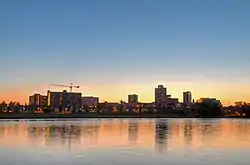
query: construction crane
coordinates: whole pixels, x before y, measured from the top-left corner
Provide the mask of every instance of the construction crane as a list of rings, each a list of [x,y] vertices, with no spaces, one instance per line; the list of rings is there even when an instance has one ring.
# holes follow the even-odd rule
[[[70,89],[70,92],[72,92],[72,89],[75,88],[80,88],[80,86],[73,85],[73,83],[68,84],[70,85],[65,85],[53,84],[49,85],[51,86],[64,87],[66,87]]]

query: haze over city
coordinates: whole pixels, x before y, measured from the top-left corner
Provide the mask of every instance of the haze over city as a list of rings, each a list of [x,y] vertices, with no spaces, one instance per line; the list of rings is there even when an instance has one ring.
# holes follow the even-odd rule
[[[1,62],[0,100],[27,102],[28,96],[35,92],[44,93],[48,90],[61,91],[66,88],[50,87],[50,83],[63,84],[73,83],[81,86],[81,88],[73,91],[81,91],[85,95],[99,96],[101,101],[116,101],[125,100],[130,93],[135,93],[139,95],[139,100],[145,102],[154,100],[154,89],[158,84],[162,84],[168,88],[168,92],[174,97],[182,98],[182,91],[192,91],[193,98],[208,97],[214,97],[220,99],[223,104],[240,100],[250,101],[250,68],[249,64],[250,56],[250,30],[249,13],[250,1],[240,1],[218,0],[203,1],[193,0],[181,2],[177,0],[170,1],[164,0],[151,1],[147,0],[130,0],[122,1],[108,0],[102,1],[90,0],[69,2],[64,0],[60,1],[38,1],[24,0],[15,2],[9,1],[0,1],[0,46]]]

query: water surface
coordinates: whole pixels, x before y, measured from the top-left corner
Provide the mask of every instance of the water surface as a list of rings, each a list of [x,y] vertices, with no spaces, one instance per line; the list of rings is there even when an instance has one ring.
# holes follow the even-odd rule
[[[193,165],[217,164],[234,165],[238,164],[245,165],[249,165],[250,159],[250,120],[224,119],[78,119],[66,120],[0,120],[0,154],[1,164],[6,165],[27,165],[31,164],[48,165],[78,165],[82,164],[89,165],[126,165],[130,164],[136,165],[155,164],[160,165],[173,164],[184,165],[188,164]]]

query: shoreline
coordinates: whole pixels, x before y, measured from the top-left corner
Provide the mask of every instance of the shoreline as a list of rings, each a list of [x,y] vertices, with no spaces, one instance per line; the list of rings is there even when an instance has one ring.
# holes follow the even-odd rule
[[[51,113],[45,114],[41,114],[23,113],[17,113],[13,114],[0,114],[0,120],[3,119],[66,119],[73,118],[71,119],[92,118],[230,118],[243,119],[247,119],[250,117],[232,117],[228,116],[218,117],[197,117],[197,115],[193,114],[184,115],[176,114],[107,114],[103,113],[101,114],[93,113],[85,114],[87,113],[81,114],[76,113],[74,114],[55,114]]]
[[[86,114],[34,114],[28,113],[30,114],[24,113],[20,113],[16,114],[0,114],[0,120],[3,119],[57,119],[80,118],[200,118],[202,117],[198,117],[194,114],[185,115],[171,114],[128,114],[98,114],[94,113]],[[207,117],[210,118],[229,118],[227,117]]]
[[[60,119],[67,118],[196,118],[196,115],[187,115],[169,114],[128,114],[97,114],[93,113],[87,114],[33,114],[20,113],[16,114],[0,114],[0,119],[39,119],[56,118]]]

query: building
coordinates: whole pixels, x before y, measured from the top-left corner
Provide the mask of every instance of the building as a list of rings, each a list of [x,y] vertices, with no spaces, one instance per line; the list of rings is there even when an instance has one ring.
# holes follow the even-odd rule
[[[86,97],[82,97],[82,105],[93,106],[97,106],[99,102],[99,98],[98,97],[88,96],[84,96]]]
[[[47,94],[47,101],[48,99],[47,105],[52,107],[55,108],[63,109],[74,108],[72,109],[76,108],[81,107],[82,103],[82,93],[78,93],[68,92],[65,90],[62,92],[54,92],[48,91]]]
[[[168,97],[167,94],[167,88],[166,88],[162,85],[158,85],[157,89],[156,87],[155,90],[155,102],[156,104],[160,104],[165,103]]]
[[[187,92],[183,92],[183,103],[186,104],[191,104],[192,102],[192,95],[190,91],[185,91]]]
[[[177,98],[167,98],[166,103],[166,104],[171,105],[177,105],[179,101],[179,99]]]
[[[43,106],[47,106],[47,96],[41,95],[41,105]]]
[[[138,95],[134,94],[130,94],[132,95],[128,95],[128,103],[138,103]]]
[[[37,94],[35,94],[31,96],[29,96],[29,105],[34,106],[46,106],[47,104],[47,96],[46,96],[39,94],[35,93]]]
[[[40,94],[36,94],[29,96],[29,105],[39,105],[40,103]]]

